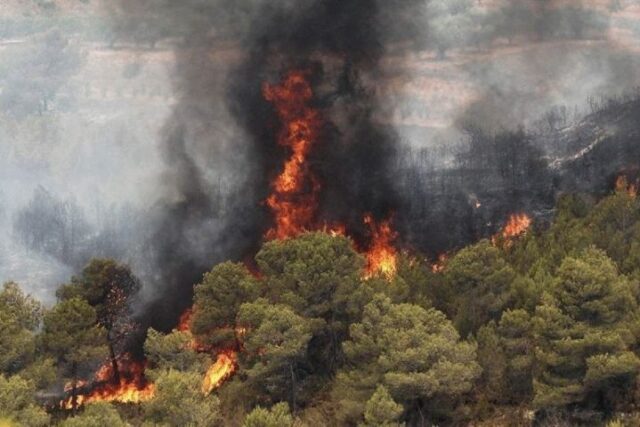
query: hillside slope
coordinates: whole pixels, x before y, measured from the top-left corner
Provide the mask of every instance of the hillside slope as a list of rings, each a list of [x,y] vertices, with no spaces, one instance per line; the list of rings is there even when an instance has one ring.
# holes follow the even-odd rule
[[[603,109],[588,116],[568,132],[560,132],[557,136],[557,144],[574,153],[551,164],[558,168],[558,190],[565,192],[578,192],[604,193],[610,190],[618,175],[625,173],[633,180],[638,178],[638,169],[640,162],[640,96],[633,99],[622,101],[612,101]]]

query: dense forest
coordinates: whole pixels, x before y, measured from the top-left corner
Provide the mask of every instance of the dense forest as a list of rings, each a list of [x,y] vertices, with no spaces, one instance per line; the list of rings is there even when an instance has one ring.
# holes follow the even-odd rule
[[[227,262],[214,266],[195,287],[193,310],[186,313],[172,332],[141,331],[136,319],[136,294],[142,285],[129,268],[107,259],[94,259],[57,292],[58,302],[46,308],[11,282],[0,293],[0,415],[0,425],[47,426],[161,425],[180,426],[282,426],[351,425],[355,426],[500,425],[638,425],[640,397],[640,205],[635,186],[621,178],[614,193],[599,201],[585,195],[564,195],[558,199],[552,224],[534,224],[520,235],[499,234],[442,257],[435,264],[414,252],[399,253],[397,272],[363,276],[365,261],[348,238],[318,232],[265,243],[250,264]],[[129,399],[109,399],[108,387],[99,379],[106,369],[112,374],[102,381],[134,385],[136,395]],[[214,378],[209,376],[212,366],[219,370]]]
[[[640,8],[638,0],[232,0],[0,0],[0,363],[0,427],[207,426],[235,427],[372,426],[639,426],[640,418],[640,159]]]

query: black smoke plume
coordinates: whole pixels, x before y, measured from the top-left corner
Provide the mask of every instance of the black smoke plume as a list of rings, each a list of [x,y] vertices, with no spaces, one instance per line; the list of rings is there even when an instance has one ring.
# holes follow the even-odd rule
[[[323,187],[318,221],[341,222],[359,238],[364,236],[363,215],[369,212],[381,219],[391,216],[399,203],[391,169],[397,145],[394,131],[373,121],[378,101],[373,86],[367,83],[378,71],[378,62],[384,52],[385,32],[413,2],[383,8],[377,2],[361,1],[322,0],[297,2],[236,2],[231,6],[213,2],[191,2],[159,9],[150,4],[125,2],[121,7],[142,18],[163,14],[189,33],[183,36],[187,46],[176,47],[175,89],[179,99],[166,126],[166,137],[163,143],[166,165],[164,198],[157,204],[147,245],[152,282],[146,291],[152,301],[145,323],[164,330],[174,326],[179,315],[191,302],[192,287],[212,265],[225,259],[241,260],[255,252],[271,219],[263,203],[268,194],[270,180],[278,173],[286,154],[275,142],[279,124],[273,108],[261,95],[264,82],[277,83],[287,71],[298,68],[309,71],[316,96],[313,102],[322,114],[324,126],[310,162]],[[139,32],[134,24],[128,31]]]
[[[397,63],[422,49],[434,50],[441,61],[454,49],[489,49],[497,39],[510,43],[546,42],[550,39],[603,39],[609,21],[585,7],[556,8],[552,2],[526,1],[478,15],[473,2],[422,1],[326,0],[233,1],[189,0],[160,4],[151,0],[121,0],[114,14],[118,37],[139,40],[173,38],[175,59],[174,90],[177,100],[167,124],[163,146],[166,168],[163,193],[151,216],[146,247],[148,273],[144,324],[166,330],[174,326],[180,313],[191,304],[192,287],[212,265],[226,259],[243,260],[255,253],[272,218],[263,203],[287,153],[275,143],[279,124],[273,108],[261,95],[264,82],[277,83],[291,69],[308,70],[315,94],[314,105],[323,114],[323,130],[310,158],[311,168],[322,184],[318,221],[343,222],[357,241],[367,241],[362,216],[370,211],[378,220],[392,216],[404,244],[431,254],[453,249],[494,232],[509,214],[521,210],[548,217],[557,193],[570,181],[565,173],[575,161],[551,162],[548,148],[553,132],[542,137],[522,127],[524,118],[541,113],[541,108],[519,112],[515,106],[533,104],[519,77],[494,73],[501,64],[464,69],[470,80],[485,88],[479,100],[460,113],[457,121],[466,141],[444,157],[416,151],[400,143],[395,127],[375,119],[391,109],[380,93],[380,81],[409,71],[380,64],[391,55]],[[530,73],[565,73],[567,65],[561,58],[549,65],[525,67]],[[533,98],[534,106],[545,104]],[[504,127],[505,116],[512,122]]]

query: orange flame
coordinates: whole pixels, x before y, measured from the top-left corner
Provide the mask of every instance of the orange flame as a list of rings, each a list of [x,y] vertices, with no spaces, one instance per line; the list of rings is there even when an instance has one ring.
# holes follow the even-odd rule
[[[218,353],[216,362],[211,365],[205,374],[201,388],[203,393],[207,395],[222,385],[228,379],[232,376],[237,369],[237,352],[234,350],[225,350]],[[190,332],[190,323],[195,309],[191,307],[182,314],[177,329],[183,332]],[[213,352],[211,346],[203,345],[194,338],[189,344],[191,348],[198,352],[205,353]],[[236,327],[235,332],[238,337],[244,336],[247,331],[245,327]]]
[[[271,184],[271,193],[265,202],[273,213],[275,225],[266,232],[266,238],[280,240],[296,236],[307,230],[322,230],[333,236],[343,236],[348,234],[344,225],[338,224],[327,225],[316,222],[316,213],[318,205],[318,195],[321,189],[321,185],[310,169],[308,163],[308,156],[318,139],[322,122],[319,112],[310,105],[314,94],[305,71],[295,70],[289,72],[279,85],[263,84],[263,97],[273,104],[282,125],[278,138],[278,144],[291,150],[290,157],[286,160],[282,171]],[[364,222],[370,226],[372,238],[366,256],[368,263],[365,276],[369,277],[377,273],[381,273],[389,277],[396,273],[396,251],[391,242],[397,237],[388,220],[376,225],[371,215],[367,215]]]
[[[218,354],[216,362],[210,366],[205,375],[202,385],[202,392],[207,395],[220,386],[233,375],[237,368],[237,353],[234,351],[226,351]]]
[[[126,354],[119,359],[118,363],[119,381],[117,380],[110,360],[102,365],[95,375],[95,382],[96,386],[89,392],[85,394],[80,392],[76,397],[74,406],[73,395],[60,402],[60,407],[64,409],[72,409],[88,403],[98,401],[128,403],[138,403],[150,400],[155,396],[155,386],[144,378],[144,371],[145,363],[133,361],[129,355]],[[80,381],[75,385],[80,388],[86,387],[86,381]],[[70,392],[72,387],[69,383],[65,387],[65,391]]]
[[[616,193],[626,193],[632,198],[636,198],[638,190],[637,185],[633,183],[629,183],[627,177],[624,175],[620,175],[616,181]]]
[[[197,352],[206,353],[211,351],[211,346],[200,343],[193,335],[191,332],[191,322],[194,312],[194,307],[190,307],[183,312],[179,319],[179,323],[176,329],[181,332],[189,332],[191,339],[187,346]]]
[[[266,100],[272,102],[282,123],[282,128],[278,137],[279,144],[290,149],[291,155],[284,165],[283,170],[271,184],[272,192],[265,202],[274,215],[275,225],[265,234],[268,239],[283,239],[296,236],[311,226],[317,209],[317,196],[321,186],[308,168],[307,157],[319,134],[321,122],[318,111],[309,105],[314,93],[304,71],[290,71],[280,85],[264,84],[263,93]]]
[[[526,233],[532,222],[530,217],[523,213],[521,214],[515,214],[511,215],[504,228],[502,232],[502,237],[506,239],[513,238]]]
[[[431,265],[431,269],[433,273],[440,273],[444,271],[446,263],[448,259],[448,255],[444,253],[439,255],[438,254],[438,258],[437,262],[436,262]]]
[[[179,319],[179,321],[178,325],[176,329],[181,332],[186,332],[190,331],[190,325],[191,319],[193,315],[193,308],[189,308],[183,312]]]
[[[527,214],[521,213],[519,214],[512,214],[501,232],[491,238],[491,242],[496,247],[501,241],[506,249],[510,247],[513,239],[526,233],[533,222]]]
[[[371,235],[371,243],[365,254],[367,262],[364,278],[369,278],[377,274],[381,274],[389,278],[393,277],[397,270],[397,251],[392,243],[398,235],[392,228],[390,219],[377,224],[371,215],[367,214],[364,218],[364,223],[370,227]]]

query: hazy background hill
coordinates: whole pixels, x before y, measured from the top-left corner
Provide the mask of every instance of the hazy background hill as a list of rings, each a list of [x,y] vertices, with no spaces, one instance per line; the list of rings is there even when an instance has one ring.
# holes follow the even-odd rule
[[[365,77],[368,88],[379,100],[374,119],[398,133],[400,154],[394,163],[401,183],[415,201],[405,206],[404,239],[432,251],[450,249],[494,230],[511,208],[544,212],[551,207],[556,189],[603,189],[607,181],[633,152],[636,106],[623,103],[606,105],[608,99],[631,93],[640,85],[640,6],[633,1],[583,1],[577,9],[572,2],[548,2],[544,13],[526,12],[531,2],[524,1],[467,1],[460,13],[421,7],[411,17],[412,38],[400,38],[396,30],[387,27],[385,50],[376,73]],[[221,147],[233,146],[244,135],[226,110],[227,73],[243,59],[244,14],[230,25],[223,19],[200,22],[195,0],[167,5],[149,0],[125,3],[90,0],[5,0],[0,3],[0,189],[2,249],[0,280],[16,279],[43,299],[51,298],[53,286],[94,255],[109,255],[132,264],[143,278],[152,271],[147,237],[154,232],[149,220],[158,214],[160,198],[180,198],[167,189],[172,168],[160,148],[167,119],[184,93],[177,57],[187,57],[197,74],[215,72],[205,88],[221,110],[209,120]],[[506,132],[515,135],[522,128],[536,156],[519,159],[532,168],[510,181],[502,178],[489,157],[467,170],[459,169],[466,155],[473,154],[473,141],[494,141],[494,135]],[[197,128],[187,149],[206,180],[206,190],[219,199],[219,217],[212,220],[221,230],[234,212],[225,201],[233,197],[234,184],[245,175],[245,168],[207,168],[211,153],[198,148]],[[562,169],[539,169],[538,154],[546,163],[561,162]],[[253,3],[239,3],[226,9],[242,8],[250,15]],[[583,156],[578,154],[600,136],[604,138]],[[190,30],[194,23],[204,26],[198,39]],[[232,164],[223,149],[217,164]],[[445,235],[452,217],[460,227]],[[440,21],[449,31],[438,31]],[[202,39],[212,43],[202,50]]]

